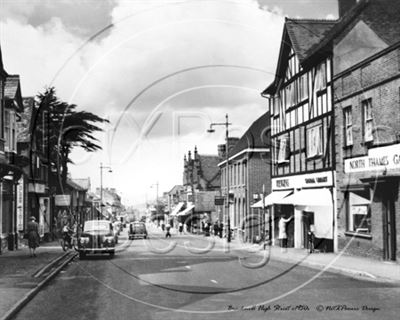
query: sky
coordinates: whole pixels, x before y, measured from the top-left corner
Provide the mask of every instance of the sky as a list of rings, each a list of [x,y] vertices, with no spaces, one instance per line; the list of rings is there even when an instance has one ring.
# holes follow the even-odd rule
[[[20,74],[23,96],[34,96],[49,86],[54,86],[60,99],[110,120],[102,133],[97,135],[103,151],[87,154],[76,148],[71,155],[74,163],[69,169],[73,178],[91,178],[92,191],[100,185],[100,163],[113,169],[111,173],[103,169],[103,187],[115,187],[120,192],[124,205],[135,205],[154,200],[158,194],[170,190],[175,184],[182,184],[183,156],[197,145],[199,154],[217,154],[217,144],[224,143],[225,134],[223,126],[217,128],[213,135],[206,132],[211,122],[223,122],[227,113],[231,124],[229,136],[240,137],[255,120],[267,111],[267,101],[259,95],[271,82],[275,72],[285,18],[337,19],[337,0],[104,0],[0,0],[0,41],[4,67],[9,74]]]

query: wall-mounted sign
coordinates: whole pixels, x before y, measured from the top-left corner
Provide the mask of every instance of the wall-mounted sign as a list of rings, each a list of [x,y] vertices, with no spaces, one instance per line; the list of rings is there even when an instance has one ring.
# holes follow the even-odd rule
[[[279,178],[272,178],[272,190],[279,190],[300,188],[323,187],[328,187],[333,185],[333,175],[332,171],[325,171],[325,172],[305,174],[301,175],[291,176]]]
[[[16,221],[17,227],[17,231],[23,231],[24,229],[24,180],[25,179],[21,178],[18,182],[17,189],[17,200],[16,198],[17,206],[17,223]]]
[[[40,183],[29,183],[28,188],[28,192],[41,193],[45,193],[45,185]]]
[[[344,165],[344,169],[345,173],[349,173],[369,171],[389,169],[396,169],[400,170],[400,144],[390,146],[370,149],[367,156],[360,157],[348,159],[345,160]]]
[[[55,195],[55,205],[58,206],[69,206],[71,201],[70,195],[67,195],[64,194],[60,195]]]

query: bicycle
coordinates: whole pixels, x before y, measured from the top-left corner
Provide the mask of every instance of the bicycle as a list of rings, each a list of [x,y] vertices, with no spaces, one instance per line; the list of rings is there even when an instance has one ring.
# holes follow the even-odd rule
[[[67,251],[69,249],[75,248],[75,244],[73,240],[73,232],[71,231],[67,231],[69,232],[63,232],[62,238],[61,238],[60,242],[61,248],[62,246],[63,251]]]

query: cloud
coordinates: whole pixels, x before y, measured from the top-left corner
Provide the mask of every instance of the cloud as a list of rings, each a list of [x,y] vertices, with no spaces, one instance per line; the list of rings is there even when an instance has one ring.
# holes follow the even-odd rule
[[[142,185],[159,180],[162,187],[169,189],[172,183],[180,183],[183,154],[196,144],[201,152],[216,153],[216,144],[223,142],[224,134],[222,129],[211,136],[204,134],[210,121],[223,121],[226,112],[234,124],[231,134],[239,137],[255,119],[266,111],[266,102],[259,94],[272,80],[276,66],[284,19],[279,9],[274,13],[259,8],[260,3],[252,0],[186,1],[107,1],[104,7],[93,7],[93,20],[89,14],[91,1],[84,1],[82,6],[68,6],[66,2],[30,1],[26,7],[8,2],[5,9],[8,14],[1,16],[1,38],[4,63],[7,71],[21,75],[23,95],[34,95],[46,85],[55,85],[62,99],[111,120],[111,126],[100,138],[104,147],[103,153],[88,155],[76,149],[73,154],[76,165],[70,168],[75,177],[91,175],[93,187],[99,184],[98,162],[113,163],[116,167],[108,181],[131,196],[143,195]],[[286,14],[288,6],[280,5],[281,1],[274,4]],[[89,40],[99,30],[106,27],[107,31]]]

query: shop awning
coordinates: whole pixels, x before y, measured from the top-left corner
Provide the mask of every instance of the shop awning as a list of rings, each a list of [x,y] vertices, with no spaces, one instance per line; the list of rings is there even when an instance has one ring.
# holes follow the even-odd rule
[[[350,204],[353,205],[369,205],[371,201],[370,200],[360,196],[352,192],[349,193],[350,200]]]
[[[179,202],[175,207],[170,214],[170,216],[174,216],[178,214],[178,213],[182,208],[184,204],[184,202]]]
[[[333,206],[331,192],[325,188],[320,189],[304,189],[300,191],[294,193],[278,202],[280,204],[288,204],[302,206]]]
[[[188,214],[195,206],[193,205],[188,205],[188,207],[182,211],[177,214],[177,216],[183,216]]]
[[[274,205],[272,204],[277,203],[289,195],[292,191],[275,191],[270,194],[266,196],[264,200],[264,204],[263,204],[263,200],[261,200],[250,207],[253,208],[263,208],[263,205],[267,206]]]

